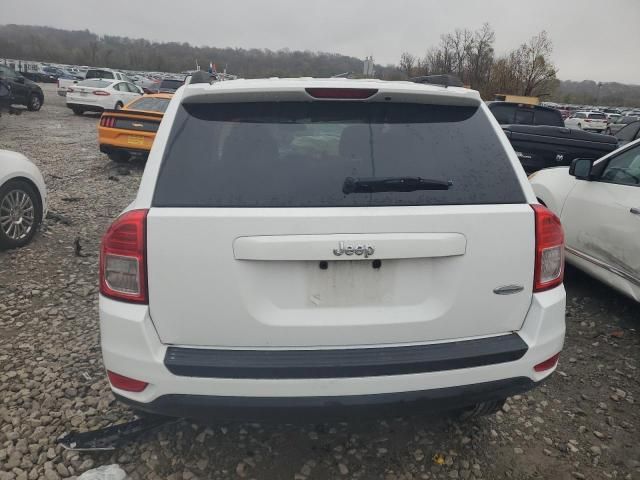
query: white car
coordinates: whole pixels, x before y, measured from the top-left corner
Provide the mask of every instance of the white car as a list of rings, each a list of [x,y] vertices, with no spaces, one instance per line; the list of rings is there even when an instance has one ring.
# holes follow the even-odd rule
[[[0,150],[0,250],[22,247],[32,240],[46,214],[47,208],[46,186],[39,169],[22,154],[5,150]]]
[[[71,109],[74,114],[80,115],[87,111],[100,112],[107,110],[119,109],[136,98],[140,97],[143,93],[142,89],[130,82],[117,80],[103,79],[92,79],[82,81],[72,87],[67,88],[66,103],[67,107]]]
[[[563,122],[567,128],[589,131],[602,132],[607,128],[608,123],[606,114],[601,112],[581,111],[573,114]]]
[[[565,230],[567,261],[578,268],[597,278],[630,297],[640,302],[640,140],[637,140],[596,161],[579,159],[569,168],[556,168],[540,171],[532,175],[531,182],[538,198],[560,217]]]
[[[196,79],[176,92],[158,129],[135,200],[109,228],[101,244],[99,310],[103,359],[114,395],[138,409],[175,416],[232,418],[277,417],[308,410],[362,414],[366,407],[380,407],[387,416],[411,409],[460,408],[468,415],[495,412],[509,395],[531,389],[555,370],[564,339],[563,232],[557,216],[539,204],[512,147],[477,92],[462,88],[402,82],[338,79],[271,79],[197,83]]]

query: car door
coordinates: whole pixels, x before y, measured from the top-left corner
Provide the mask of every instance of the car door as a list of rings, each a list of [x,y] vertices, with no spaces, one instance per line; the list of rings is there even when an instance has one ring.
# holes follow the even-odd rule
[[[129,93],[128,100],[129,102],[132,101],[138,97],[141,96],[141,92],[139,88],[140,87],[138,87],[132,83],[127,82],[126,85],[127,88]]]
[[[640,121],[638,122],[634,122],[629,124],[624,127],[615,135],[618,140],[619,147],[631,142],[636,139],[640,131]]]
[[[11,93],[14,98],[14,103],[25,104],[27,100],[26,96],[27,92],[27,88],[25,85],[25,81],[23,77],[10,68],[4,66],[0,66],[0,77],[7,81],[10,85],[11,89]]]
[[[595,275],[608,283],[640,301],[640,143],[606,160],[607,164],[599,177],[591,181],[579,180],[569,195],[561,214],[561,219],[565,229],[567,252],[575,257]]]

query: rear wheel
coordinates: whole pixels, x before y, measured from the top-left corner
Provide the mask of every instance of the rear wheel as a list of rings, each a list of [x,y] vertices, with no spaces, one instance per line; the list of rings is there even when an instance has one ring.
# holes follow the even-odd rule
[[[115,106],[115,110],[119,110],[123,108],[123,103],[121,102],[117,102]]]
[[[40,225],[42,217],[42,208],[37,191],[27,182],[20,180],[11,180],[0,187],[0,250],[22,247],[31,241]]]
[[[130,156],[129,154],[124,152],[117,151],[115,152],[109,153],[108,156],[111,160],[117,163],[126,163],[130,160]]]
[[[611,131],[608,127],[605,131],[606,136],[607,135],[611,135]]]
[[[28,104],[27,107],[29,111],[39,111],[42,105],[42,102],[40,96],[34,93],[29,98]]]
[[[459,420],[464,421],[485,416],[494,414],[501,410],[505,403],[506,399],[497,400],[486,402],[482,402],[457,412],[457,416]]]
[[[577,126],[579,130],[580,130],[584,129],[582,128],[582,124],[579,123]]]
[[[72,110],[75,115],[81,115],[85,112],[84,111],[82,108],[78,107],[72,107]]]

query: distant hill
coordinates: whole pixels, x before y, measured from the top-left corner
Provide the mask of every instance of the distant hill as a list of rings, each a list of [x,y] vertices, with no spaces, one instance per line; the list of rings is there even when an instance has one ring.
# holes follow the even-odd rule
[[[566,103],[590,105],[598,105],[640,107],[640,85],[629,85],[613,82],[603,82],[599,88],[598,83],[590,80],[580,81],[560,81],[555,91],[549,100],[560,103]]]
[[[151,71],[178,72],[195,68],[196,59],[203,68],[207,68],[210,61],[215,62],[219,71],[227,65],[229,72],[246,78],[277,76],[309,76],[326,77],[348,72],[358,75],[363,73],[363,60],[353,57],[333,53],[281,50],[204,47],[198,47],[185,43],[170,42],[166,43],[151,42],[147,40],[105,35],[100,36],[87,30],[71,31],[48,27],[17,25],[0,25],[0,57],[67,64],[97,66],[134,70]],[[386,67],[376,65],[376,72],[378,77],[391,78],[400,74],[394,66]]]

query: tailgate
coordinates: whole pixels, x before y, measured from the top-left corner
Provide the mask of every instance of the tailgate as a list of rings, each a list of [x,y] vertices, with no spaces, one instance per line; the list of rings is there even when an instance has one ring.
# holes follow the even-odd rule
[[[164,344],[234,347],[336,346],[421,342],[497,334],[520,329],[531,300],[534,257],[533,212],[528,205],[497,206],[433,207],[414,208],[411,213],[398,213],[385,209],[304,209],[286,213],[280,210],[177,209],[153,208],[148,217],[149,288],[151,317]],[[334,255],[342,246],[373,247],[371,255]],[[493,289],[509,285],[523,285],[524,291],[511,295],[497,295]]]
[[[167,344],[226,347],[301,347],[373,345],[437,341],[508,333],[520,329],[531,301],[534,263],[534,217],[512,163],[480,100],[461,105],[415,103],[419,93],[402,103],[389,102],[397,93],[378,91],[379,83],[372,83],[372,89],[356,90],[357,99],[374,95],[372,101],[314,101],[304,88],[294,92],[276,91],[278,102],[262,91],[226,97],[238,100],[208,102],[225,88],[214,88],[179,106],[165,150],[147,220],[149,313],[162,341]],[[319,89],[321,96],[332,95],[331,89]],[[415,91],[432,91],[419,85]]]

